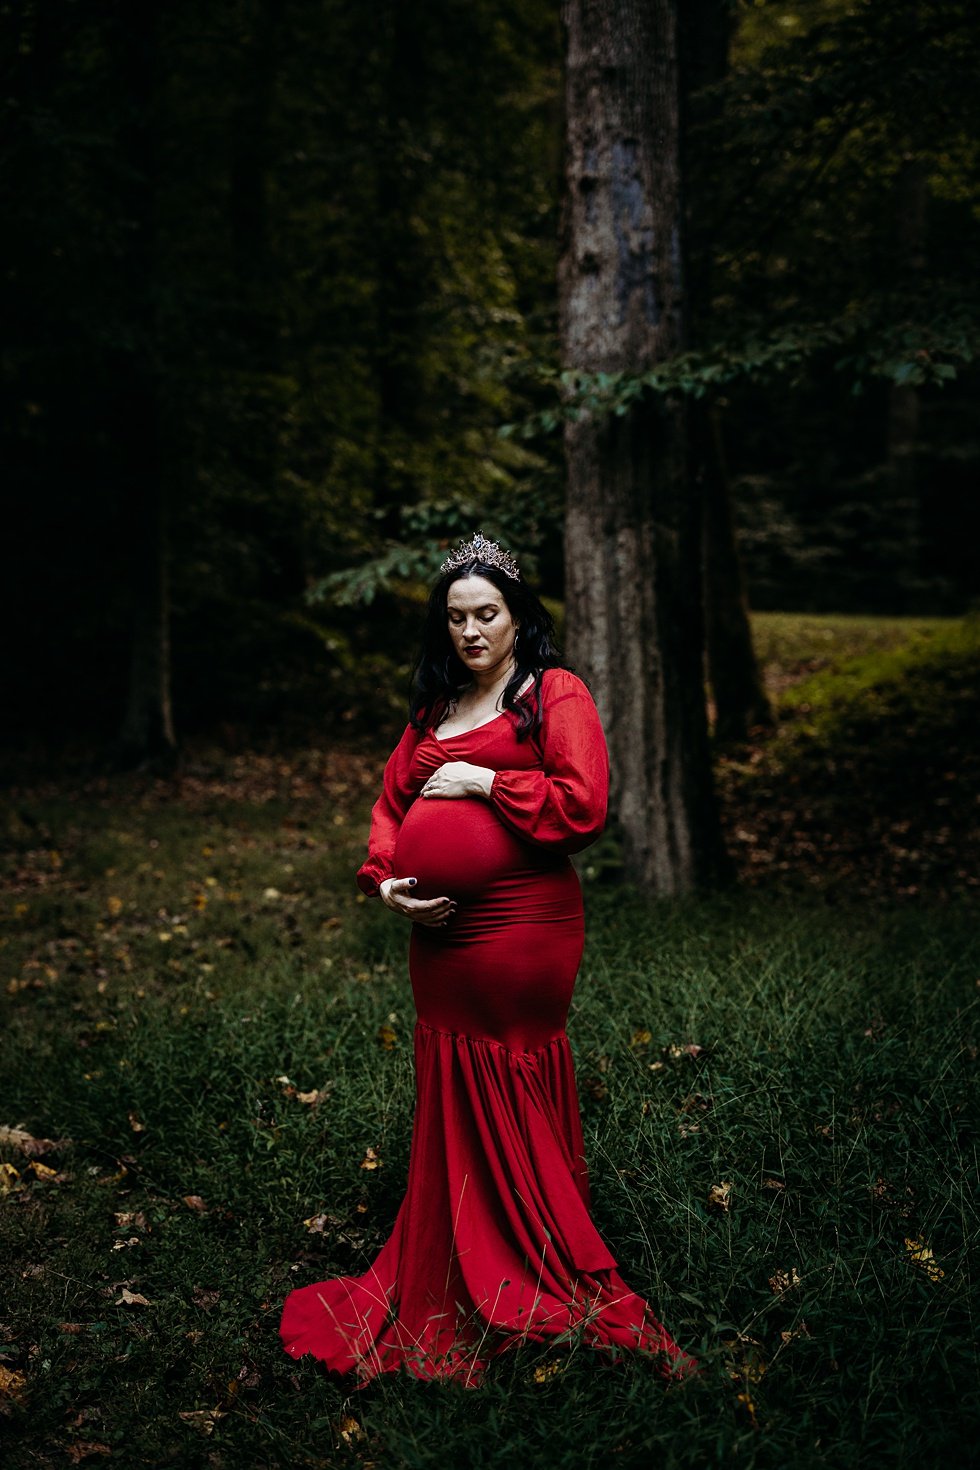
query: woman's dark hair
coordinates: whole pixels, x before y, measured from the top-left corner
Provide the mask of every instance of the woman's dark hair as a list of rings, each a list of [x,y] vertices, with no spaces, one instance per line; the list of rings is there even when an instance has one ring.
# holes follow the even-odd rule
[[[456,653],[448,628],[448,590],[458,578],[477,575],[492,583],[501,594],[515,622],[520,624],[515,653],[515,670],[503,692],[502,705],[517,715],[516,739],[526,740],[541,724],[540,695],[541,675],[544,668],[567,667],[558,651],[553,619],[524,578],[516,579],[476,558],[442,576],[431,591],[422,632],[420,649],[413,673],[408,715],[413,728],[422,733],[439,724],[448,707],[470,681],[470,673]],[[534,684],[520,700],[517,693],[531,672],[535,674]]]

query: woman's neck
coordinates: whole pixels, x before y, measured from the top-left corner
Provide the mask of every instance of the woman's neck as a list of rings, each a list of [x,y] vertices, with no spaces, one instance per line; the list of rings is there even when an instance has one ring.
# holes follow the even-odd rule
[[[516,666],[512,659],[502,674],[493,670],[484,675],[474,670],[472,690],[474,699],[480,703],[489,702],[492,696],[495,700],[502,692],[513,676]]]

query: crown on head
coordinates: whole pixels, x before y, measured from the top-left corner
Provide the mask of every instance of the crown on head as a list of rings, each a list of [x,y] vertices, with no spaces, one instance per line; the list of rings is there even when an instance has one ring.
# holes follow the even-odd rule
[[[469,542],[461,539],[459,546],[443,563],[440,569],[441,574],[448,573],[474,560],[478,560],[489,566],[498,568],[511,578],[518,581],[520,574],[519,568],[513,555],[485,537],[479,530]]]

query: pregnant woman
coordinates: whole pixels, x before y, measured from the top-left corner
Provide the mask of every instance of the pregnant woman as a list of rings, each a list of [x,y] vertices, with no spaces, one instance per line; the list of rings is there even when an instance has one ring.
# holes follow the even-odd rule
[[[580,1335],[598,1349],[646,1352],[664,1378],[682,1378],[699,1370],[617,1271],[617,1261],[593,1224],[582,1132],[566,1020],[584,942],[582,896],[570,857],[600,835],[607,814],[608,760],[601,724],[588,687],[559,661],[550,617],[519,572],[512,555],[478,533],[449,557],[432,592],[406,729],[388,761],[371,822],[368,857],[358,874],[359,886],[412,924],[408,961],[415,1004],[416,1100],[407,1187],[390,1236],[366,1274],[309,1284],[288,1294],[279,1328],[286,1351],[296,1358],[310,1352],[334,1372],[355,1374],[357,1387],[399,1367],[420,1378],[453,1378],[475,1388],[494,1354],[518,1344]]]

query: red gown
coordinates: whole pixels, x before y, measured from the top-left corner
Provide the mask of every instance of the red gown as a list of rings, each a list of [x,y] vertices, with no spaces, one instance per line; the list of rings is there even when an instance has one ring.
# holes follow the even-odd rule
[[[573,1066],[565,1024],[585,937],[579,879],[568,858],[598,837],[607,816],[608,758],[601,724],[588,688],[570,670],[548,669],[542,678],[543,727],[520,743],[512,713],[445,740],[406,728],[384,771],[383,789],[372,812],[368,858],[356,876],[364,893],[374,895],[385,876],[417,877],[417,897],[453,896],[459,908],[446,927],[411,926],[409,969],[417,1016],[414,1033],[416,1100],[406,1191],[389,1238],[365,1274],[307,1284],[286,1296],[280,1329],[285,1351],[296,1358],[310,1352],[335,1372],[356,1374],[356,1387],[401,1366],[418,1378],[453,1378],[477,1387],[491,1356],[516,1344],[578,1334],[595,1347],[650,1352],[664,1377],[680,1377],[698,1368],[619,1275],[615,1258],[594,1225]],[[496,770],[489,798],[417,798],[422,784],[443,763],[460,759]]]

